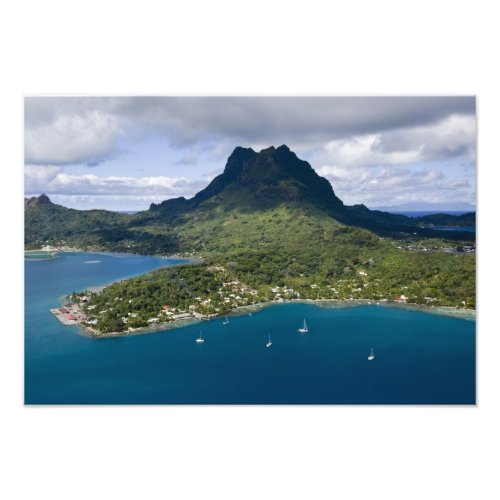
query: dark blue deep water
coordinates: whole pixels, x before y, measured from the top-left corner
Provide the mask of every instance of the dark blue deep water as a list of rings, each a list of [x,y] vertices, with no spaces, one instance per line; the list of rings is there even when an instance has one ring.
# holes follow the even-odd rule
[[[25,403],[30,404],[146,404],[191,403],[338,404],[475,404],[475,322],[396,307],[380,306],[328,307],[302,303],[274,305],[255,313],[231,317],[229,325],[223,325],[220,319],[153,334],[109,339],[90,339],[82,336],[77,328],[63,326],[48,312],[69,292],[103,284],[177,262],[153,257],[74,253],[46,261],[26,261],[25,364]],[[296,332],[303,319],[307,319],[310,332],[303,336]],[[201,327],[205,340],[204,345],[195,343]],[[377,358],[369,363],[367,357],[371,347]],[[268,332],[272,335],[273,347],[266,349]],[[92,265],[84,262],[100,260]]]

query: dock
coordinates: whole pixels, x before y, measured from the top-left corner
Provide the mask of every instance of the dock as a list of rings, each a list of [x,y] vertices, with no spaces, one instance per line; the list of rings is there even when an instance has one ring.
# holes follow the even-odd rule
[[[68,326],[78,325],[85,321],[86,317],[79,309],[78,305],[74,304],[66,304],[59,308],[50,309],[50,311],[63,325]]]

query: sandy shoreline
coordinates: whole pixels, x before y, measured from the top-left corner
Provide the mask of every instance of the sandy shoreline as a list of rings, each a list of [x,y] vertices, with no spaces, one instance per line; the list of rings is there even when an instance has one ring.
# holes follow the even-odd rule
[[[149,326],[120,332],[113,332],[102,334],[97,332],[91,328],[83,325],[77,325],[82,335],[94,339],[123,337],[149,334],[182,328],[191,325],[206,321],[192,317],[190,318],[163,323],[157,323],[153,326]]]
[[[298,300],[276,301],[263,302],[244,306],[237,307],[226,316],[231,317],[236,317],[251,314],[258,312],[268,307],[297,303],[311,304],[320,307],[337,308],[356,307],[370,305],[374,305],[386,307],[407,309],[434,314],[449,316],[471,321],[475,321],[476,317],[476,310],[468,309],[457,309],[453,307],[441,306],[433,306],[403,303],[399,303],[391,301],[362,299],[347,300],[329,299],[322,299],[318,300],[308,299],[296,299]],[[194,324],[199,324],[205,321],[211,321],[223,318],[225,316],[220,316],[206,320],[192,318],[184,319],[163,323],[158,323],[153,326],[149,326],[121,332],[114,332],[103,334],[97,333],[89,327],[79,325],[79,328],[83,335],[92,338],[111,338],[155,333],[170,330],[181,328]]]
[[[49,251],[63,253],[86,253],[100,255],[130,256],[154,257],[162,259],[188,259],[193,261],[200,262],[204,260],[203,258],[204,257],[178,254],[163,255],[157,254],[144,254],[132,252],[120,251],[92,250],[69,247],[54,247]],[[24,250],[25,253],[32,252],[44,252],[48,250]]]

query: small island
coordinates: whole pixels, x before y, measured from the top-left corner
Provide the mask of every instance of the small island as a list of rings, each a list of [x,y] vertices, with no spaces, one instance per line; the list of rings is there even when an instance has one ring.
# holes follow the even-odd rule
[[[474,97],[231,97],[82,97],[27,99],[26,163],[24,211],[25,289],[25,404],[183,405],[254,404],[473,405],[476,401],[476,101]]]

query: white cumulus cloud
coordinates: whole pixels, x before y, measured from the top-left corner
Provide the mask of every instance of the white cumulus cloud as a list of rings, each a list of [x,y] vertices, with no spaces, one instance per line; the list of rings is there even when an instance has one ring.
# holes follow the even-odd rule
[[[424,203],[437,199],[443,203],[461,198],[469,204],[475,197],[476,118],[474,97],[403,97],[323,97],[29,97],[25,99],[25,142],[26,194],[45,192],[62,197],[111,197],[116,196],[129,197],[126,204],[141,197],[156,201],[176,196],[190,197],[207,184],[216,163],[220,162],[220,171],[234,146],[252,146],[257,150],[284,143],[331,181],[335,191],[347,204],[364,203],[372,206],[401,203],[410,199]],[[97,168],[84,175],[73,175],[66,171],[69,165],[80,164],[94,166],[124,153],[121,147],[134,154],[134,143],[148,137],[160,137],[177,152],[171,169],[176,175],[135,177],[135,172],[128,171],[129,176],[120,175],[120,166],[113,166],[117,175],[99,176]]]
[[[458,157],[463,157],[470,161],[475,160],[475,148],[476,126],[475,117],[453,115],[437,123],[400,130],[394,130],[375,134],[357,135],[348,138],[331,141],[326,143],[322,152],[318,156],[318,160],[331,164],[342,166],[401,165],[426,161],[434,161]]]
[[[175,178],[163,176],[140,177],[110,176],[102,177],[92,174],[75,175],[66,173],[60,167],[46,166],[36,166],[30,165],[25,168],[25,192],[29,195],[42,193],[69,196],[128,196],[157,201],[179,196],[192,196],[209,182],[209,178],[202,178],[194,180],[183,177]]]
[[[84,163],[90,165],[98,164],[108,157],[118,154],[115,140],[119,129],[118,120],[114,116],[95,110],[81,114],[62,114],[57,116],[49,123],[41,123],[25,129],[25,163],[30,164],[39,164],[62,165],[77,163]]]
[[[468,178],[454,179],[447,176],[442,172],[434,170],[418,170],[402,167],[391,167],[355,166],[324,166],[318,169],[318,173],[328,179],[332,184],[337,195],[347,204],[364,204],[370,207],[385,206],[395,206],[415,202],[426,204],[442,203],[444,199],[450,203],[474,204],[475,200],[474,193],[470,182]]]
[[[265,146],[287,144],[293,149],[305,149],[345,138],[430,126],[452,115],[473,117],[475,113],[475,97],[408,96],[384,97],[337,97],[333,96],[299,97],[140,97],[28,97],[25,101],[25,163],[44,164],[98,163],[108,157],[120,153],[117,144],[120,138],[153,134],[164,135],[172,145],[181,148],[209,140],[221,141],[228,140],[234,145],[261,144]]]

